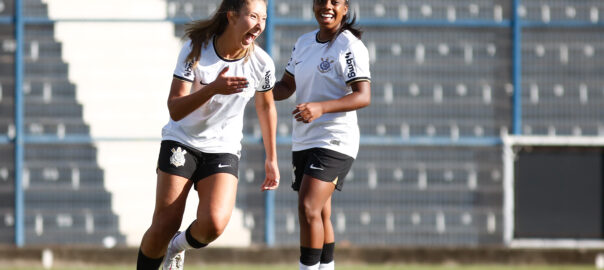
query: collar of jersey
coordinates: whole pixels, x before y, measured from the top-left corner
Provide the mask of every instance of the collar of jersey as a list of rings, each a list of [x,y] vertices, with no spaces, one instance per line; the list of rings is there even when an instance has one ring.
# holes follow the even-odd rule
[[[316,41],[317,43],[324,44],[328,43],[332,40],[322,41],[319,39],[319,32],[321,31],[317,31],[316,36],[315,34]]]
[[[245,55],[242,57],[238,59],[227,59],[222,57],[218,52],[216,46],[216,36],[214,36],[212,40],[212,43],[214,51],[217,57],[223,61],[228,62],[235,62],[244,59],[246,57]]]

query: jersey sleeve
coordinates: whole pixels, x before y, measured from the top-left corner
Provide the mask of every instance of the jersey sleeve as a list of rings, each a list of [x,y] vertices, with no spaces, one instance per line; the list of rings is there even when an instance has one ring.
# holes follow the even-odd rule
[[[367,49],[362,42],[354,42],[340,55],[339,60],[341,70],[347,85],[359,81],[371,81],[369,54]]]
[[[191,42],[187,41],[183,46],[179,54],[177,62],[173,74],[174,78],[189,82],[194,82],[193,61],[186,61],[187,56],[191,51]]]
[[[269,57],[264,67],[262,74],[261,82],[256,90],[259,92],[263,92],[268,91],[273,89],[276,82],[275,70],[275,66],[274,63],[270,57]]]

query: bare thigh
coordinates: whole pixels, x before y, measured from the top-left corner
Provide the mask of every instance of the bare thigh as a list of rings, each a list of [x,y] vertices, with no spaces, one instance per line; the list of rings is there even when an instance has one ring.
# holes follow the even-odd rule
[[[216,239],[223,232],[229,221],[236,201],[237,185],[238,181],[236,177],[231,174],[225,173],[218,173],[205,178],[198,182],[196,187],[198,193],[199,203],[197,211],[197,218],[193,234],[198,240],[206,244]]]

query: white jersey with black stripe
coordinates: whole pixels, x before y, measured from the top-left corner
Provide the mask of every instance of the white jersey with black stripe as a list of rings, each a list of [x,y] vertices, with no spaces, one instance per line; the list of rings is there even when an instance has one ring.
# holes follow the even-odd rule
[[[287,73],[294,77],[296,85],[296,104],[338,99],[352,93],[351,84],[360,81],[370,81],[370,68],[368,51],[363,42],[346,29],[332,42],[322,42],[318,40],[318,30],[302,35],[297,41],[286,69]],[[298,151],[318,147],[333,150],[355,158],[358,152],[360,134],[357,122],[356,110],[351,112],[331,113],[325,114],[310,123],[299,122],[293,119],[292,151]]]
[[[230,95],[215,95],[200,107],[179,121],[169,120],[162,130],[162,139],[177,141],[207,153],[229,153],[240,156],[244,110],[248,102],[258,90],[260,92],[272,90],[275,83],[275,69],[273,61],[267,53],[256,45],[250,57],[236,60],[227,60],[220,57],[216,51],[213,42],[209,42],[207,46],[202,49],[200,60],[194,68],[191,62],[186,62],[186,58],[191,50],[191,42],[187,41],[181,49],[173,76],[178,79],[192,83],[191,92],[198,91],[201,87],[214,81],[225,67],[230,67],[225,76],[234,76],[247,78],[249,85],[243,92]]]

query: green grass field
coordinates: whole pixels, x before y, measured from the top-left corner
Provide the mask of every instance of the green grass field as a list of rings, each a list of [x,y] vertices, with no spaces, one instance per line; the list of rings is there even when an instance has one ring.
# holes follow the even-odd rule
[[[336,270],[511,270],[591,270],[596,268],[593,266],[574,266],[570,265],[564,266],[544,266],[526,265],[522,266],[500,265],[472,265],[468,266],[452,265],[440,265],[436,266],[424,265],[337,265]],[[186,270],[294,270],[298,269],[297,265],[232,265],[227,265],[186,266]],[[73,266],[61,266],[57,265],[51,269],[72,270],[130,270],[136,268],[133,266],[101,266],[93,267],[81,266],[77,267]],[[13,270],[45,270],[41,267],[19,267],[7,268],[0,266],[0,269]]]

